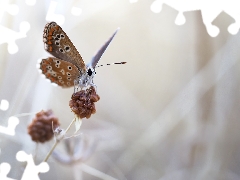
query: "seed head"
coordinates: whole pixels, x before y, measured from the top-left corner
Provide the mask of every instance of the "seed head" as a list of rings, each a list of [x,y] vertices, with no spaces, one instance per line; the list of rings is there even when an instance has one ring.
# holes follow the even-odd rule
[[[95,104],[100,98],[98,94],[97,95],[95,89],[92,85],[90,88],[83,90],[81,90],[73,94],[69,103],[69,105],[72,111],[80,118],[90,118],[92,114],[94,114],[96,111]]]
[[[28,133],[31,137],[33,141],[43,143],[49,140],[53,137],[53,129],[57,128],[60,124],[57,117],[55,117],[52,111],[52,110],[43,111],[43,109],[41,112],[37,113],[31,124],[28,127]]]

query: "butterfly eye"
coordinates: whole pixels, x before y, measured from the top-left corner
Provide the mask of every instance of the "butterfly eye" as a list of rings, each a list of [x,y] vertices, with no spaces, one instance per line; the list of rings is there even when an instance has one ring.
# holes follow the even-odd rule
[[[90,69],[88,69],[88,72],[87,72],[90,77],[92,74],[92,70]]]
[[[70,66],[68,66],[68,70],[72,70],[72,67]]]
[[[60,38],[60,35],[59,34],[55,35],[58,37],[56,38]]]
[[[61,36],[61,38],[64,38],[65,37],[62,33]]]

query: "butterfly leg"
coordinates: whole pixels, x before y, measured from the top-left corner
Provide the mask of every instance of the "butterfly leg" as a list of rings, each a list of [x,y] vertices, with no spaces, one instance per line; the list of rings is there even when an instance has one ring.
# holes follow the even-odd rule
[[[97,92],[97,87],[94,83],[93,87],[95,88],[96,94]]]
[[[83,87],[83,83],[82,79],[78,79],[80,80],[76,83],[78,83],[78,88],[80,88],[82,90],[84,86]]]
[[[94,84],[93,81],[90,83],[90,86],[93,86],[95,89],[97,93],[97,85]]]
[[[74,94],[77,90],[78,92],[78,87],[79,85],[77,80],[75,78],[74,83]]]

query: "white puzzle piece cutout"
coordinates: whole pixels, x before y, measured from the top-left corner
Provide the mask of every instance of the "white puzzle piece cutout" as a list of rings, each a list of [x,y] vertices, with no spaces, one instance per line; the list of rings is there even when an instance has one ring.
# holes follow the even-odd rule
[[[30,24],[27,22],[21,22],[19,29],[20,29],[20,32],[17,32],[10,29],[4,26],[0,25],[0,44],[7,43],[8,43],[8,51],[10,54],[14,54],[18,51],[18,47],[15,42],[18,39],[24,38],[26,37],[26,33],[28,32],[30,28]],[[19,7],[15,4],[8,4],[8,1],[0,1],[0,21],[1,23],[4,13],[6,12],[12,15],[14,15],[18,14],[19,10]]]
[[[10,164],[6,163],[1,163],[0,166],[0,180],[17,180],[15,179],[14,179],[7,177],[8,173],[9,173],[11,168]]]
[[[19,27],[20,31],[21,32],[17,32],[5,27],[1,25],[0,26],[0,44],[7,43],[8,43],[8,52],[11,54],[16,54],[14,53],[18,52],[18,47],[15,42],[18,38],[19,39],[27,37],[26,34],[29,30],[30,28],[30,24],[28,22],[24,21],[25,22],[21,22]]]
[[[2,99],[0,103],[0,110],[5,111],[9,108],[9,102],[7,100],[3,99]]]
[[[13,136],[15,135],[15,129],[16,127],[19,123],[19,119],[17,117],[13,116],[11,116],[10,118],[9,116],[8,122],[8,126],[6,127],[0,125],[0,133],[2,133]],[[9,102],[7,100],[3,99],[2,98],[0,105],[0,110],[4,111],[8,110],[9,106]]]
[[[204,25],[205,24],[207,31],[210,36],[215,37],[219,34],[220,30],[217,26],[212,25],[212,23],[217,16],[222,12],[226,13],[230,16],[235,19],[235,23],[231,24],[228,28],[229,33],[233,34],[233,35],[238,33],[240,26],[240,1],[238,0],[155,0],[151,5],[151,10],[156,13],[160,12],[163,4],[166,4],[171,7],[175,9],[179,12],[175,20],[176,25],[181,25],[185,23],[186,20],[183,14],[184,12],[197,10],[201,10],[201,12]]]
[[[19,123],[19,119],[17,117],[13,116],[11,116],[10,118],[9,116],[8,123],[8,127],[0,126],[0,133],[2,133],[13,136],[15,135],[15,129],[16,127]]]
[[[8,1],[1,1],[0,4],[0,22],[1,24],[1,20],[3,16],[3,15],[5,12],[5,11],[11,15],[15,15],[18,14],[19,10],[19,7],[15,4],[8,4]]]
[[[43,162],[36,166],[33,160],[33,158],[31,154],[29,155],[27,154],[23,151],[19,151],[16,155],[16,159],[21,162],[27,161],[27,165],[22,176],[21,180],[40,180],[38,174],[41,173],[45,173],[49,171],[49,165],[45,162]]]

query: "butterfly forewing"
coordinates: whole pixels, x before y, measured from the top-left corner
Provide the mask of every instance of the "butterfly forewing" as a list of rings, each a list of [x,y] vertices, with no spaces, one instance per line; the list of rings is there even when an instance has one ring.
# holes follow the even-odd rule
[[[51,54],[57,58],[67,61],[75,65],[79,70],[81,75],[86,72],[86,69],[85,64],[81,56],[69,38],[59,25],[58,25],[54,22],[53,22],[46,24],[46,25],[44,29],[43,39],[45,47],[45,51],[46,50]]]
[[[78,68],[74,65],[72,63],[56,58],[50,57],[46,59],[42,59],[42,61],[40,64],[40,69],[41,69],[43,74],[52,82],[57,84],[62,87],[70,87],[74,86],[74,80],[77,80],[80,74]]]
[[[87,66],[90,67],[95,68],[98,62],[105,51],[115,36],[119,29],[119,27],[114,33],[108,40],[108,41],[105,42],[97,52],[90,62],[89,62]]]

